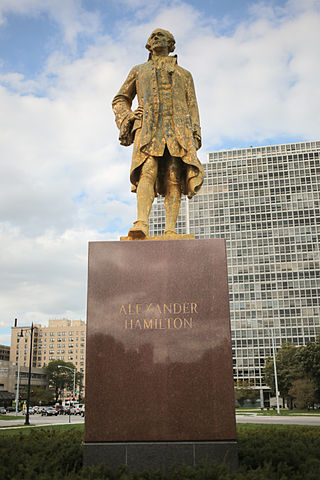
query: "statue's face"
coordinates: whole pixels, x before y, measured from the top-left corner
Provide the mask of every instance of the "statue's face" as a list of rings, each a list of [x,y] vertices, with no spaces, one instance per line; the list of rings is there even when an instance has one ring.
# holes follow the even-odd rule
[[[148,42],[152,51],[160,49],[168,48],[170,40],[168,36],[165,32],[160,29],[156,29],[158,30],[153,31],[150,37],[149,38]]]

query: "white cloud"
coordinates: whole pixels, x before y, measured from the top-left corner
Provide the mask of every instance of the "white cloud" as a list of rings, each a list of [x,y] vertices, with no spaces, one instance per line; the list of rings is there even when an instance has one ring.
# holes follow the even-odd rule
[[[46,14],[56,22],[61,27],[65,42],[75,48],[75,43],[79,34],[92,35],[99,31],[101,26],[98,15],[83,9],[79,0],[1,0],[0,7],[0,25],[6,23],[6,15],[9,13],[24,15],[30,17],[35,17],[42,13]]]
[[[281,135],[302,138],[317,138],[320,119],[319,65],[316,46],[320,43],[320,15],[316,2],[289,2],[280,8],[255,8],[242,24],[226,34],[213,18],[182,2],[163,4],[160,10],[143,18],[137,10],[137,17],[119,23],[118,38],[100,33],[99,19],[95,16],[86,24],[86,13],[78,1],[60,2],[22,0],[18,2],[1,0],[0,17],[3,21],[8,11],[29,15],[46,11],[62,25],[68,42],[74,42],[80,31],[92,35],[92,44],[81,57],[71,60],[61,52],[53,52],[47,59],[38,78],[26,79],[18,71],[0,75],[0,121],[1,143],[0,150],[2,187],[0,192],[1,288],[0,326],[11,325],[15,315],[25,321],[44,321],[51,317],[85,318],[87,244],[88,240],[117,239],[126,232],[135,215],[135,196],[130,193],[129,176],[131,150],[119,146],[110,102],[133,65],[145,61],[148,54],[144,46],[150,31],[159,26],[169,29],[176,37],[176,51],[180,64],[192,72],[197,90],[202,122],[204,146],[201,154],[230,142],[231,147],[247,142],[252,145]]]
[[[0,232],[0,241],[1,245],[0,260],[2,268],[6,275],[1,276],[0,287],[0,296],[1,314],[0,327],[11,326],[14,318],[18,318],[20,323],[35,322],[43,323],[49,318],[59,317],[80,318],[85,318],[86,292],[87,253],[88,240],[118,240],[119,233],[99,235],[95,230],[67,230],[59,236],[55,231],[46,231],[41,235],[32,238],[24,236],[18,228],[13,229],[7,226],[2,228]]]
[[[314,138],[318,136],[319,112],[319,89],[317,79],[320,70],[315,46],[320,42],[320,14],[316,11],[308,10],[295,15],[288,9],[281,15],[281,22],[277,22],[274,11],[265,18],[257,17],[250,23],[240,24],[232,35],[217,35],[194,27],[195,33],[190,41],[185,44],[182,51],[186,64],[193,68],[198,93],[206,145],[211,149],[217,147],[228,137],[234,142],[248,140],[249,144],[258,143],[267,138],[283,135],[300,138]]]

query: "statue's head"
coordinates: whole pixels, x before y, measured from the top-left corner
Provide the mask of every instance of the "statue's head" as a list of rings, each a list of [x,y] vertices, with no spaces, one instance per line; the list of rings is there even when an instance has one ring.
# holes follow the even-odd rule
[[[166,41],[167,43],[168,49],[168,53],[170,53],[174,51],[175,47],[175,40],[173,35],[168,31],[163,29],[158,28],[153,31],[148,39],[148,40],[145,47],[152,53],[154,47],[156,42],[159,41]]]

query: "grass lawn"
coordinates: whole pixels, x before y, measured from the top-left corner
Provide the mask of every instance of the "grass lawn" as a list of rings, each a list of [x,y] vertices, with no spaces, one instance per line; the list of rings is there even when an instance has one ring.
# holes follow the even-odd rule
[[[68,431],[74,429],[84,432],[84,424],[66,424],[62,425],[42,426],[33,427],[31,426],[11,427],[13,428],[8,427],[0,429],[0,434],[9,435],[14,435],[22,433],[25,434],[31,433],[30,432],[35,429],[40,430],[45,430]],[[237,433],[241,433],[249,430],[256,430],[257,428],[263,430],[267,430],[271,428],[275,431],[278,431],[286,429],[292,431],[306,428],[311,431],[320,431],[320,426],[289,425],[285,425],[281,424],[277,425],[259,424],[237,424]]]
[[[47,430],[68,431],[74,429],[81,431],[84,431],[84,424],[65,424],[63,425],[38,426],[31,427],[33,426],[31,426],[11,427],[4,427],[0,428],[0,435],[14,435],[24,433],[22,434],[27,434],[36,429],[39,430]]]
[[[244,423],[242,424],[237,424],[236,427],[237,433],[240,434],[247,431],[254,430],[268,430],[272,429],[272,431],[279,431],[283,430],[292,431],[296,431],[304,429],[308,429],[309,432],[318,432],[320,436],[320,426],[298,425],[275,424],[264,424]]]
[[[24,418],[24,417],[12,415],[7,415],[8,414],[4,415],[0,415],[0,420],[23,420]]]

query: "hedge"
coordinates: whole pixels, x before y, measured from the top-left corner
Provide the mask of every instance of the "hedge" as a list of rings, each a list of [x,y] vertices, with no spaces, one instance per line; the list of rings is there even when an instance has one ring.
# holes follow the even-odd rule
[[[225,465],[203,464],[193,467],[180,466],[175,468],[166,475],[159,472],[146,472],[139,474],[129,472],[124,466],[115,471],[102,466],[86,467],[82,465],[82,452],[83,432],[78,429],[74,429],[62,431],[51,429],[33,429],[30,434],[0,435],[0,479],[5,480],[137,480],[300,480],[320,480],[320,429],[316,427],[296,427],[286,426],[281,428],[273,426],[254,427],[240,428],[238,436],[239,458],[240,465],[238,470],[231,473]]]

